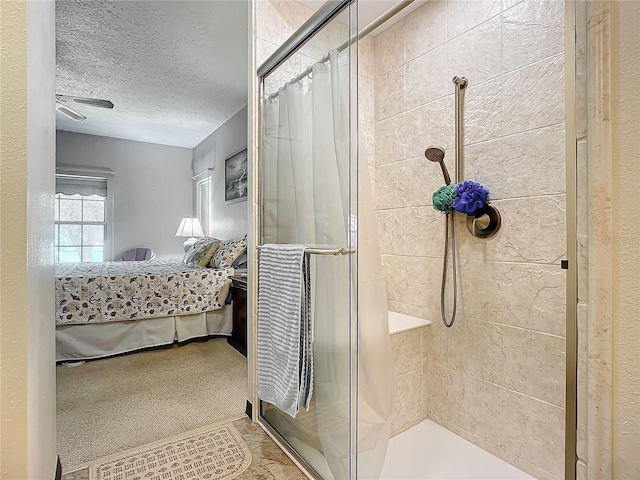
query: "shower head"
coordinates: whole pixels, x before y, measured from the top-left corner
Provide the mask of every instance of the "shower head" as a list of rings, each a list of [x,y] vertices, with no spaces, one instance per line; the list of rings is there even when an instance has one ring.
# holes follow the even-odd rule
[[[446,185],[449,185],[451,182],[449,174],[446,167],[444,163],[445,152],[443,148],[435,146],[430,146],[425,151],[425,157],[429,160],[440,164]]]

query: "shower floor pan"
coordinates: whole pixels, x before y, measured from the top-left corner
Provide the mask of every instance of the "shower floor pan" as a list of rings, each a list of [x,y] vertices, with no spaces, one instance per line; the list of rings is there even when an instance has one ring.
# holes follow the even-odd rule
[[[418,480],[509,480],[534,479],[535,478],[471,443],[430,420],[426,420],[404,432],[390,439],[387,454],[380,479],[393,480],[411,479]]]

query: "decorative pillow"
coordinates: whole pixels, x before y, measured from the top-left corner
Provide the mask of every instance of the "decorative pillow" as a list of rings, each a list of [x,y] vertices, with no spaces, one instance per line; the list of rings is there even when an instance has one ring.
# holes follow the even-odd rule
[[[203,237],[195,242],[185,254],[182,259],[182,263],[184,263],[191,267],[195,266],[195,262],[200,262],[202,259],[202,253],[206,252],[208,248],[215,246],[211,254],[212,257],[215,253],[221,241],[211,237]],[[207,262],[200,266],[207,267]],[[198,256],[197,260],[194,258]]]
[[[239,258],[246,251],[247,245],[247,234],[242,239],[233,239],[221,242],[220,247],[209,264],[215,268],[224,269],[231,268],[235,260]]]
[[[187,263],[187,266],[196,268],[197,267],[206,268],[208,265],[211,259],[219,248],[220,244],[219,242],[216,242],[212,244],[202,244],[196,248],[196,252],[189,263]]]
[[[246,262],[247,264],[248,258],[246,252],[242,254],[242,255],[235,260],[232,265],[233,268],[238,268],[244,264],[244,267],[246,267]]]

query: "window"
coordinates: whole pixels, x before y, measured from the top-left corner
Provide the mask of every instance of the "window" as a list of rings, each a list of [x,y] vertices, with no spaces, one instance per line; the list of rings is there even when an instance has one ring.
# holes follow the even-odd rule
[[[55,211],[55,263],[82,262],[103,262],[105,255],[106,223],[106,182],[83,182],[78,179],[71,181],[67,178],[56,182]],[[98,188],[91,184],[98,184]]]

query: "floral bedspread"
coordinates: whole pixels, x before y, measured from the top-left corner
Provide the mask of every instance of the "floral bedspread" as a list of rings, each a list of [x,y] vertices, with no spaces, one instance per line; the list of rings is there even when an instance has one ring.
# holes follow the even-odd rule
[[[56,302],[56,325],[98,323],[159,317],[197,313],[220,309],[224,306],[233,269],[189,268],[178,260],[155,260],[137,262],[73,263],[56,265],[55,280]],[[219,298],[222,291],[225,298]]]

